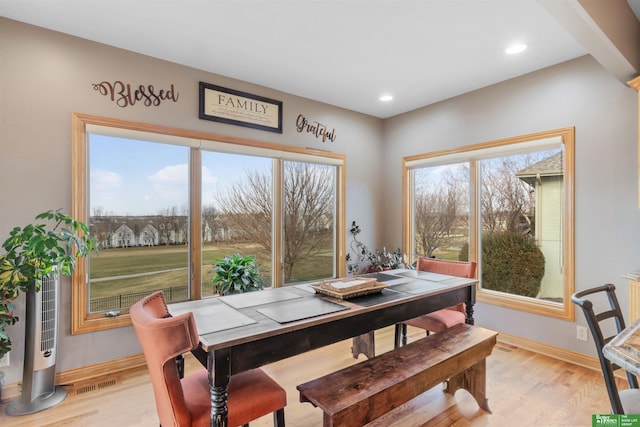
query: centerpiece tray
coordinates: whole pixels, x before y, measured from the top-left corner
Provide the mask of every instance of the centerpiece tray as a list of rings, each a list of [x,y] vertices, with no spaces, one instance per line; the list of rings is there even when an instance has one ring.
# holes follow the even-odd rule
[[[375,278],[351,278],[347,279],[340,279],[332,280],[310,285],[310,287],[314,289],[316,293],[326,295],[335,298],[345,300],[356,297],[380,292],[389,285],[382,283],[378,283]]]

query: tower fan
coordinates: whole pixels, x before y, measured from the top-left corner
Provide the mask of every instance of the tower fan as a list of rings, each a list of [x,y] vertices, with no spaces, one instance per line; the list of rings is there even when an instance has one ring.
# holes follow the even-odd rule
[[[25,415],[46,409],[56,405],[64,400],[66,396],[66,389],[55,385],[55,369],[58,333],[59,276],[54,277],[47,277],[42,280],[40,291],[36,291],[36,287],[33,283],[26,294],[25,350],[21,396],[7,403],[6,411],[7,415]]]

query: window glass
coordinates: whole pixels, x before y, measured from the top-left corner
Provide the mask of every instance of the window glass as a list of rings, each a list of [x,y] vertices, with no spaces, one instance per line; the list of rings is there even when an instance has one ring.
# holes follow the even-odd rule
[[[468,163],[456,163],[452,164],[417,168],[414,172],[414,203],[413,207],[414,255],[452,260],[458,260],[468,257],[469,225],[469,201],[470,197],[469,180],[469,168]]]
[[[564,295],[562,241],[563,203],[562,204],[564,174],[562,150],[544,150],[487,159],[480,161],[481,178],[480,189],[482,227],[481,240],[481,259],[480,268],[482,280],[482,288],[527,297],[544,299],[551,302],[562,303]]]
[[[336,277],[335,202],[336,168],[332,166],[302,162],[285,161],[283,181],[283,216],[284,233],[283,252],[283,269],[284,283],[288,284],[316,279]]]
[[[125,309],[145,295],[157,290],[163,290],[169,301],[188,300],[189,217],[188,204],[189,151],[187,147],[93,134],[89,140],[89,205],[91,233],[96,237],[99,253],[92,253],[89,261],[90,271],[88,288],[89,312],[99,312]]]
[[[213,276],[215,260],[235,253],[245,256],[251,255],[256,257],[256,261],[267,285],[271,285],[271,268],[273,252],[272,231],[273,213],[273,160],[268,158],[239,154],[233,154],[205,151],[202,157],[202,226],[203,248],[202,254],[203,284],[203,295],[211,294],[212,289],[209,283]]]
[[[72,216],[89,223],[101,251],[87,259],[78,259],[72,279],[72,334],[130,325],[128,309],[135,301],[157,290],[163,290],[169,302],[213,296],[212,278],[216,259],[237,253],[243,256],[255,256],[266,284],[276,287],[303,281],[344,276],[346,272],[344,202],[345,156],[341,155],[216,135],[210,135],[165,127],[78,114],[72,114]]]
[[[479,282],[478,301],[569,320],[573,319],[573,306],[570,301],[574,286],[573,260],[574,230],[573,217],[573,163],[574,129],[567,128],[462,147],[449,151],[411,156],[404,159],[405,177],[405,199],[408,203],[404,229],[407,252],[414,256],[426,256],[451,260],[476,261]]]

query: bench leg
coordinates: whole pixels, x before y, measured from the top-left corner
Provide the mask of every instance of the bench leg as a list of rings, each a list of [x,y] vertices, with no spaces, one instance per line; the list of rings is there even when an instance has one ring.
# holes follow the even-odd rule
[[[453,394],[460,388],[467,390],[476,400],[480,408],[491,414],[486,396],[486,359],[482,360],[468,369],[450,378],[446,383],[445,388],[446,393]]]
[[[352,354],[353,358],[357,359],[360,353],[364,354],[369,360],[375,356],[375,350],[374,331],[371,331],[366,334],[354,337],[352,340]]]

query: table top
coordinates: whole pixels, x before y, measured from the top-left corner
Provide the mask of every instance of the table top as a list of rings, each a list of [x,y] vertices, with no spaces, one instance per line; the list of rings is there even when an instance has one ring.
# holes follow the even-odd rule
[[[625,370],[640,376],[640,318],[626,328],[607,344],[603,348],[603,353],[605,357]]]
[[[204,350],[209,351],[236,346],[249,342],[301,330],[347,318],[419,300],[460,288],[468,287],[477,283],[478,280],[410,270],[400,269],[376,274],[377,281],[389,285],[381,292],[346,300],[342,300],[319,294],[310,286],[315,283],[308,283],[220,297],[170,304],[169,309],[172,315],[193,312],[201,341],[201,345]]]

